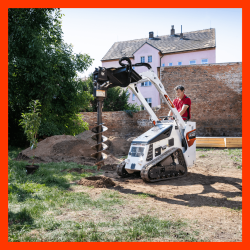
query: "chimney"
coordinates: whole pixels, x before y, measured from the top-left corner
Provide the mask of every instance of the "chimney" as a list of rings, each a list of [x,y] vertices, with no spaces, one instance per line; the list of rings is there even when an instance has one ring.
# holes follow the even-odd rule
[[[154,37],[154,33],[153,32],[149,32],[149,39],[153,39]]]
[[[171,36],[175,36],[175,32],[174,25],[171,25]]]
[[[181,24],[181,28],[180,39],[183,40],[182,25]]]

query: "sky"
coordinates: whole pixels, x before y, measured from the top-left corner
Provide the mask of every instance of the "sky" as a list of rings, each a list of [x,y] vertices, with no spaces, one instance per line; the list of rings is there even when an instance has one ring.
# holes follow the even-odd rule
[[[216,28],[216,63],[233,62],[242,62],[242,8],[204,8],[200,9],[162,8],[151,8],[134,9],[130,8],[118,9],[89,9],[85,8],[71,9],[62,8],[61,11],[63,15],[62,22],[63,38],[66,43],[72,44],[74,53],[88,54],[94,61],[91,67],[86,71],[78,74],[81,77],[88,76],[93,72],[95,68],[101,66],[101,60],[113,44],[118,41],[124,41],[149,37],[149,32],[153,31],[155,36],[161,36],[170,34],[171,25],[174,25],[176,34],[181,32],[181,24],[183,33],[187,32],[212,28]]]

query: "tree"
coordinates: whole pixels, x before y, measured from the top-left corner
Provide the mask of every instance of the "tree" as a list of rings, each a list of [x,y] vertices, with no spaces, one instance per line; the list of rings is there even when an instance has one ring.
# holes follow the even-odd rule
[[[77,72],[82,72],[88,68],[92,63],[93,59],[87,54],[73,54],[72,45],[65,44],[62,38],[61,20],[62,15],[59,9],[9,9],[8,17],[9,29],[9,98],[8,106],[9,108],[9,139],[12,145],[14,144],[18,145],[23,144],[25,140],[22,127],[19,126],[19,121],[21,117],[21,113],[26,113],[28,104],[32,100],[38,99],[41,103],[41,123],[38,134],[49,136],[59,134],[69,134],[74,135],[88,129],[88,124],[84,123],[79,115],[79,109],[87,106],[93,97],[89,92],[83,91],[83,87],[81,81],[77,80]]]
[[[137,112],[140,110],[140,106],[135,104],[128,103],[129,95],[128,90],[120,87],[115,87],[113,88],[109,88],[107,91],[107,98],[104,99],[103,106],[103,111],[127,111],[127,112],[131,117],[133,112]],[[88,78],[87,80],[82,82],[84,92],[85,91],[87,91],[92,94],[93,92],[93,78],[92,73]],[[94,99],[89,103],[91,104],[82,111],[91,112],[96,112],[97,110],[97,103],[96,99]]]
[[[35,149],[37,146],[37,141],[38,143],[37,136],[38,132],[41,121],[40,113],[40,109],[41,105],[39,101],[40,100],[34,100],[32,101],[31,101],[28,108],[29,108],[29,112],[27,113],[22,113],[21,117],[20,124],[24,130],[24,134],[26,135],[29,142],[30,142],[31,150]],[[36,156],[33,156],[33,160],[32,165],[33,167],[34,161],[34,157]]]

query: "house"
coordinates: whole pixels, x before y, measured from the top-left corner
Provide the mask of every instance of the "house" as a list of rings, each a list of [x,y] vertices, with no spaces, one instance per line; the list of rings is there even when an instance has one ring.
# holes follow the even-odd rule
[[[157,73],[157,68],[162,67],[174,66],[181,67],[181,65],[203,64],[216,63],[216,53],[215,30],[214,28],[207,29],[183,33],[175,33],[174,25],[172,25],[169,35],[159,36],[154,37],[154,33],[149,31],[149,37],[145,38],[119,42],[115,42],[102,59],[102,66],[107,68],[112,67],[120,67],[119,60],[122,57],[130,57],[132,64],[141,62],[145,62],[150,64],[155,73]],[[160,105],[160,97],[158,92],[151,82],[145,82],[138,87],[150,106],[153,107]],[[140,105],[140,101],[135,96],[132,92],[130,92],[129,103],[136,103]],[[147,69],[144,67],[133,67],[139,74]]]

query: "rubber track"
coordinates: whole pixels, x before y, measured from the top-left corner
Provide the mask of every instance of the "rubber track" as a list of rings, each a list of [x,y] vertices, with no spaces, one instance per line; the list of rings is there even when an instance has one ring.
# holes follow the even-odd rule
[[[142,167],[141,172],[141,178],[146,182],[155,182],[167,180],[179,178],[183,177],[187,175],[187,168],[183,154],[181,154],[182,159],[181,160],[180,165],[182,165],[185,169],[186,170],[184,174],[179,176],[164,178],[154,179],[150,179],[148,174],[151,168],[155,166],[158,163],[166,158],[179,149],[180,148],[174,147],[164,153],[158,157],[154,159]],[[180,157],[179,155],[178,159]]]
[[[125,178],[123,177],[128,177],[132,175],[126,172],[128,171],[125,170],[125,166],[126,164],[124,160],[122,163],[121,161],[121,163],[117,165],[117,174],[122,177]]]

